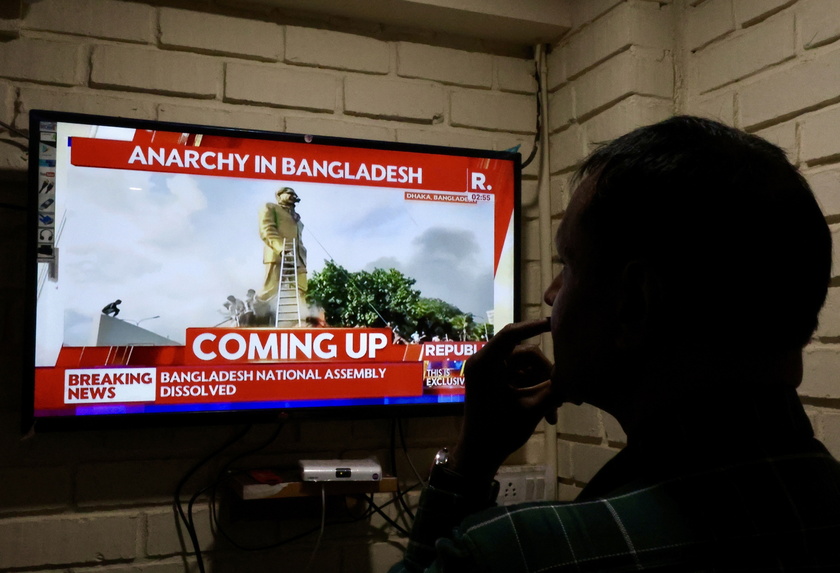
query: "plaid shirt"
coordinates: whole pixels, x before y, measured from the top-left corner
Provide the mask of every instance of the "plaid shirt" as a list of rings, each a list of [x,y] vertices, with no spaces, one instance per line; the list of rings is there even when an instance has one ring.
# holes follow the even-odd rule
[[[729,425],[710,430],[692,450],[674,450],[678,441],[660,437],[650,443],[632,443],[602,468],[575,503],[531,503],[480,510],[466,506],[464,496],[430,487],[424,491],[404,561],[390,572],[516,572],[725,571],[840,571],[840,466],[814,437],[798,399],[793,403],[789,396],[745,415],[733,423],[739,430],[755,430],[752,434],[731,434]]]

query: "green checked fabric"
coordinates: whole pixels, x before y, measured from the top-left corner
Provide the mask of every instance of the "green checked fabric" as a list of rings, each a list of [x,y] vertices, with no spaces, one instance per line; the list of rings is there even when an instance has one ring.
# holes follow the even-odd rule
[[[679,435],[679,439],[651,437],[640,444],[632,443],[611,460],[573,503],[533,503],[479,510],[465,507],[463,495],[429,488],[424,491],[404,561],[393,568],[391,572],[502,572],[507,573],[667,571],[840,571],[840,466],[814,438],[798,400],[778,396],[747,413],[739,409],[740,418],[724,425],[716,418],[714,427],[702,436]]]

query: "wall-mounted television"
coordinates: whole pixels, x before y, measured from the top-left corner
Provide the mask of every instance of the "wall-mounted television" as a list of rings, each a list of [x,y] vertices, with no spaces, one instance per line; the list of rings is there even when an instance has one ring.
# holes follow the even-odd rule
[[[27,428],[98,427],[104,425],[268,418],[282,412],[371,415],[452,413],[463,403],[463,363],[501,326],[518,318],[518,212],[520,181],[520,154],[212,127],[36,110],[30,113],[28,335],[24,421]]]

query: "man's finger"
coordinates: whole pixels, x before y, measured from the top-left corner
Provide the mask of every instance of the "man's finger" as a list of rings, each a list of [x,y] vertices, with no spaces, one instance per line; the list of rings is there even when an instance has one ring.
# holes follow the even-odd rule
[[[479,351],[483,354],[498,353],[505,355],[509,353],[518,345],[525,340],[550,331],[550,318],[541,319],[508,324],[489,340],[485,346]]]

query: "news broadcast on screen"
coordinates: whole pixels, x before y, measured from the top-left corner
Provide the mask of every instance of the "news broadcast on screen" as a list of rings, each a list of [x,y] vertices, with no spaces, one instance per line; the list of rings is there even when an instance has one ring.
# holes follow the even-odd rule
[[[463,402],[463,364],[496,330],[516,319],[517,217],[520,155],[510,152],[464,150],[205,127],[49,112],[32,112],[33,139],[38,151],[30,165],[37,204],[33,274],[33,418],[37,420],[211,412],[338,409],[357,406],[430,406]]]

